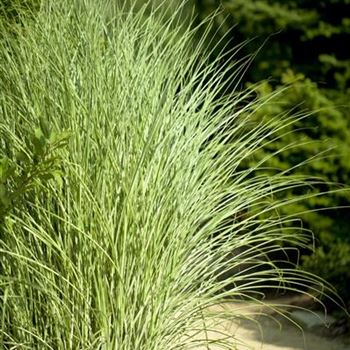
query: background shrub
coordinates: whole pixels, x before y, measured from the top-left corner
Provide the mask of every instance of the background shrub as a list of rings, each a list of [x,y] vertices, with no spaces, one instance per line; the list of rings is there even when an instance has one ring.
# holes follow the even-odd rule
[[[350,89],[349,80],[350,59],[347,47],[344,43],[349,41],[350,2],[346,0],[325,1],[297,0],[280,1],[270,0],[243,0],[213,1],[199,0],[194,2],[201,19],[219,9],[220,11],[211,30],[216,42],[221,41],[222,45],[213,53],[213,57],[221,51],[227,51],[242,41],[247,40],[246,44],[240,51],[241,58],[259,50],[241,82],[248,84],[260,84],[258,96],[268,96],[273,92],[277,92],[277,97],[258,111],[257,120],[279,117],[282,124],[286,115],[301,112],[310,113],[312,117],[301,120],[289,127],[290,133],[283,129],[279,139],[260,150],[249,163],[252,166],[268,155],[275,155],[268,161],[269,173],[279,169],[289,169],[305,159],[313,159],[318,153],[323,156],[296,169],[312,177],[318,177],[324,181],[349,185],[349,165],[348,158],[350,141],[349,126],[350,121],[349,106]],[[335,270],[332,274],[331,280],[343,297],[348,298],[347,286],[350,282],[341,264],[337,265],[339,254],[344,255],[350,245],[349,198],[348,192],[336,191],[332,194],[315,198],[310,198],[296,205],[284,208],[285,212],[291,212],[309,210],[313,211],[302,216],[305,227],[309,228],[315,233],[317,250],[314,255],[304,257],[305,265],[311,271],[320,273],[325,278],[330,277],[318,262],[325,258]],[[313,188],[310,192],[317,193],[330,188],[327,184]],[[327,207],[337,208],[332,210],[314,211]],[[341,260],[350,268],[347,258]],[[295,147],[289,148],[290,142],[295,143]],[[231,61],[230,55],[226,55],[226,60]],[[341,251],[334,253],[342,245]]]

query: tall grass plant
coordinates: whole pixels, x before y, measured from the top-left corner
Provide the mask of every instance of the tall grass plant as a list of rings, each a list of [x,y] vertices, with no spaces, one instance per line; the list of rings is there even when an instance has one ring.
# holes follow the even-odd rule
[[[313,184],[302,178],[283,174],[252,176],[263,162],[252,169],[242,169],[239,165],[267,142],[271,142],[271,133],[282,129],[293,120],[286,118],[283,126],[276,118],[253,126],[250,117],[265,101],[252,100],[249,92],[238,92],[219,98],[220,85],[227,77],[228,67],[220,67],[220,60],[209,64],[202,40],[194,45],[195,30],[181,26],[177,16],[166,18],[160,8],[147,12],[145,6],[137,11],[111,2],[91,0],[63,0],[55,2],[43,2],[39,12],[16,27],[16,36],[6,28],[6,19],[1,19],[0,68],[1,157],[12,157],[18,151],[24,152],[33,164],[38,161],[28,149],[28,136],[35,129],[60,133],[69,131],[69,143],[58,149],[60,160],[58,172],[39,185],[4,217],[0,233],[0,341],[4,349],[56,349],[152,350],[191,349],[208,343],[201,330],[213,327],[220,317],[234,319],[238,314],[213,312],[210,306],[244,298],[259,302],[259,295],[270,287],[297,290],[319,291],[322,284],[316,277],[289,266],[282,269],[269,257],[287,243],[304,247],[309,239],[293,217],[279,217],[279,208],[289,202],[278,200],[275,195],[289,188]],[[217,341],[223,348],[232,349],[233,336]]]

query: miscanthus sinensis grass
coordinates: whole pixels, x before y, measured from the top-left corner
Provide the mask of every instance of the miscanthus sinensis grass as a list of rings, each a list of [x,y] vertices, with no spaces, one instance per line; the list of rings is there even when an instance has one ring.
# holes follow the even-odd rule
[[[243,162],[265,143],[270,142],[273,132],[293,121],[285,117],[283,125],[277,120],[255,125],[249,119],[264,101],[247,102],[248,93],[240,92],[220,97],[220,85],[229,70],[216,62],[208,64],[202,41],[194,45],[195,31],[180,25],[177,15],[167,20],[159,9],[135,11],[97,0],[63,0],[44,4],[38,13],[8,32],[5,18],[1,23],[0,71],[1,155],[9,157],[19,151],[35,164],[28,149],[28,135],[38,128],[42,131],[33,142],[39,144],[54,132],[70,131],[69,143],[60,151],[60,181],[41,182],[2,221],[0,247],[1,270],[0,283],[0,341],[4,349],[57,349],[154,350],[189,349],[206,342],[201,336],[204,323],[209,327],[218,317],[208,307],[229,299],[252,298],[267,287],[282,285],[293,290],[309,285],[312,289],[317,279],[292,267],[281,269],[270,258],[269,252],[279,251],[286,242],[304,246],[307,240],[292,218],[280,218],[278,209],[287,203],[276,199],[284,189],[306,185],[302,178],[288,177],[278,172],[273,176],[255,175],[260,163],[253,169],[244,169]],[[222,313],[220,317],[233,318],[237,315]],[[232,348],[227,339],[221,345]]]

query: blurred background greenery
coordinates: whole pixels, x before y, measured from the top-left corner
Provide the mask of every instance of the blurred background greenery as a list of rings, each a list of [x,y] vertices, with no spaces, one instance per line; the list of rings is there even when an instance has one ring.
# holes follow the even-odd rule
[[[350,185],[350,41],[350,0],[226,0],[196,0],[194,4],[199,21],[218,11],[211,28],[212,35],[216,37],[213,43],[219,43],[213,53],[213,59],[222,51],[227,52],[243,41],[247,41],[235,59],[255,54],[249,68],[242,79],[242,87],[258,84],[257,94],[263,98],[276,91],[275,97],[258,112],[257,119],[281,117],[281,124],[285,116],[306,112],[311,116],[290,126],[291,133],[282,132],[279,139],[264,147],[251,161],[252,165],[266,156],[276,153],[269,161],[270,169],[266,170],[273,173],[275,169],[288,169],[308,159],[313,160],[297,168],[294,172],[321,178],[321,184],[309,190],[317,193],[333,189],[326,182]],[[325,196],[313,197],[288,207],[286,214],[311,210],[311,212],[302,215],[303,226],[315,234],[316,251],[312,254],[307,251],[302,252],[302,262],[305,268],[320,275],[335,286],[342,297],[349,303],[350,299],[350,211],[350,194],[346,191],[335,191]],[[278,153],[293,142],[295,146]],[[314,211],[324,207],[334,209]],[[231,55],[226,55],[226,60],[232,60]],[[294,196],[292,192],[284,196]]]
[[[266,118],[283,118],[300,112],[309,113],[310,117],[298,121],[289,127],[290,134],[284,129],[279,138],[256,153],[249,166],[270,155],[267,172],[273,173],[278,169],[287,170],[308,159],[313,161],[307,162],[291,171],[320,178],[320,185],[310,188],[311,192],[320,193],[338,187],[330,186],[326,182],[350,185],[350,102],[350,0],[190,0],[185,4],[184,18],[192,14],[196,16],[196,23],[216,13],[213,22],[202,30],[210,30],[208,45],[212,52],[211,59],[216,59],[219,54],[226,53],[221,64],[231,63],[245,57],[249,65],[240,83],[240,88],[258,86],[255,93],[262,98],[269,97],[272,91],[276,93],[269,103],[263,105],[255,117],[257,121]],[[324,196],[310,198],[284,209],[284,214],[302,213],[303,226],[314,233],[316,249],[312,255],[307,249],[302,252],[302,264],[308,271],[318,274],[334,285],[342,297],[350,304],[350,203],[349,191],[335,191]],[[21,8],[36,10],[41,0],[2,0],[0,4],[1,14],[9,17],[15,26],[20,25]],[[246,43],[234,57],[229,52],[242,42]],[[169,1],[169,10],[180,3]],[[285,193],[284,196],[293,196],[298,193]],[[158,4],[161,0],[154,0],[153,4]],[[229,85],[226,92],[234,87]],[[286,147],[293,142],[294,147]]]

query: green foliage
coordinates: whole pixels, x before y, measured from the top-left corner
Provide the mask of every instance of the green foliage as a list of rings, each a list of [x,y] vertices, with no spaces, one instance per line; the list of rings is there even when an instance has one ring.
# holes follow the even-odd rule
[[[337,266],[338,254],[333,254],[343,243],[345,247],[350,241],[350,230],[349,211],[350,201],[348,191],[339,191],[341,184],[350,185],[350,165],[348,158],[350,143],[350,116],[349,112],[350,86],[350,59],[346,43],[350,41],[350,1],[346,0],[313,1],[309,0],[242,0],[212,1],[200,0],[196,2],[201,17],[205,16],[217,9],[222,11],[216,20],[212,32],[218,31],[219,35],[227,49],[244,40],[249,40],[242,50],[242,57],[259,50],[244,81],[259,85],[258,94],[269,101],[257,111],[256,122],[278,117],[283,124],[285,116],[303,111],[311,115],[307,118],[303,118],[279,133],[278,137],[268,143],[250,159],[249,166],[253,166],[263,159],[268,158],[266,172],[272,175],[275,171],[286,170],[303,163],[292,172],[307,174],[311,177],[319,178],[320,184],[309,189],[309,193],[320,193],[332,188],[332,194],[310,198],[303,202],[283,208],[284,214],[313,210],[302,216],[304,226],[314,232],[318,249],[315,257],[305,258],[306,266],[315,272],[320,264],[310,262],[319,259],[320,251],[327,250],[327,260],[331,266]],[[348,294],[342,267],[333,271],[330,281],[338,288],[341,295],[347,298]],[[317,271],[326,279],[331,276],[321,268]],[[283,195],[288,198],[300,192],[293,190]],[[272,92],[276,93],[275,98],[269,97]],[[323,210],[332,206],[334,210]],[[342,259],[347,265],[349,260]]]
[[[15,37],[18,31],[23,25],[23,23],[29,19],[33,19],[37,14],[39,10],[43,0],[2,0],[0,3],[0,21],[6,21],[4,22],[7,27],[6,31],[1,30],[0,35],[0,41],[4,38],[1,36],[5,33],[12,33]]]
[[[313,193],[320,193],[330,190],[334,192],[310,198],[290,206],[286,206],[283,210],[284,214],[300,212],[305,226],[313,231],[316,237],[316,246],[332,247],[333,242],[343,241],[343,245],[350,241],[348,230],[347,216],[348,208],[343,208],[350,205],[349,192],[341,190],[341,184],[350,184],[350,165],[346,157],[350,144],[350,131],[341,113],[313,82],[300,74],[296,75],[291,71],[289,71],[281,77],[283,85],[273,87],[269,82],[263,82],[256,90],[261,98],[270,100],[258,110],[256,116],[257,120],[264,120],[290,114],[292,116],[301,111],[311,114],[308,118],[304,118],[285,128],[251,158],[247,165],[252,167],[263,159],[267,159],[265,172],[268,171],[271,175],[278,171],[285,171],[289,173],[308,174],[319,179],[319,183],[308,190]],[[345,297],[344,283],[336,283],[336,279],[332,277],[332,282]],[[284,197],[289,198],[300,192],[292,190],[282,193]],[[343,270],[334,270],[333,275],[338,275],[339,279],[343,280]],[[275,91],[275,98],[271,99],[271,91]],[[323,270],[319,270],[321,274],[325,279],[329,275],[323,275]],[[336,263],[337,256],[333,255]],[[328,210],[323,210],[326,208],[335,208]]]
[[[57,150],[65,146],[68,140],[69,134],[51,132],[47,124],[41,119],[40,127],[35,129],[24,142],[20,140],[4,125],[0,125],[0,131],[2,142],[0,153],[0,218],[2,219],[8,215],[13,208],[18,207],[23,200],[25,195],[36,187],[44,185],[49,179],[54,179],[60,183],[61,181],[61,159],[57,154]]]
[[[288,0],[282,2],[278,0],[234,0],[218,1],[198,0],[196,3],[202,17],[207,15],[217,9],[222,9],[222,14],[217,19],[217,25],[221,36],[227,35],[225,41],[236,44],[248,39],[256,38],[247,44],[244,50],[245,54],[252,54],[268,39],[248,74],[247,79],[256,82],[271,76],[278,79],[289,68],[305,74],[314,81],[320,82],[324,87],[339,88],[335,81],[335,76],[344,75],[344,72],[349,70],[350,61],[345,43],[350,40],[350,2],[346,0],[334,1],[330,0],[317,2],[310,0]],[[349,84],[348,75],[344,84]]]
[[[42,0],[2,0],[0,4],[0,15],[6,17],[9,22],[9,24],[13,24],[13,22],[20,21],[22,16],[28,14],[32,15],[36,12],[39,11]]]
[[[307,233],[289,224],[291,217],[283,218],[277,212],[289,201],[272,200],[275,194],[312,183],[299,176],[286,177],[282,171],[271,176],[254,176],[263,163],[253,169],[237,170],[268,138],[266,131],[279,132],[281,124],[271,119],[246,131],[246,127],[262,106],[262,100],[254,100],[242,107],[245,96],[238,93],[218,99],[221,82],[227,78],[228,70],[218,70],[218,62],[209,63],[203,49],[203,42],[193,45],[194,31],[187,27],[179,29],[177,13],[166,21],[163,10],[144,8],[135,13],[113,1],[108,7],[104,0],[60,0],[40,9],[38,16],[24,23],[16,38],[6,32],[0,46],[0,111],[4,130],[2,176],[9,192],[25,188],[33,171],[40,177],[51,178],[57,167],[54,150],[66,143],[65,137],[55,137],[49,130],[71,130],[73,136],[58,153],[65,163],[62,186],[46,186],[50,189],[24,200],[20,210],[13,210],[4,223],[0,240],[0,342],[5,348],[50,349],[184,350],[216,343],[224,349],[232,349],[235,345],[234,335],[225,333],[224,338],[209,341],[205,333],[225,318],[232,320],[236,315],[209,309],[212,305],[245,298],[262,303],[251,296],[260,296],[267,286],[280,286],[295,291],[307,284],[317,296],[323,285],[321,280],[290,265],[282,270],[269,256],[271,252],[283,250],[284,242],[304,247],[308,239]],[[235,271],[225,279],[219,278],[229,271]],[[21,150],[29,157],[17,156]],[[248,210],[255,215],[244,215]]]
[[[322,275],[339,290],[342,292],[342,296],[348,301],[350,300],[349,279],[350,281],[350,245],[341,241],[333,242],[328,245],[324,245],[316,249],[313,255],[303,257],[304,262],[303,265],[310,271]]]

